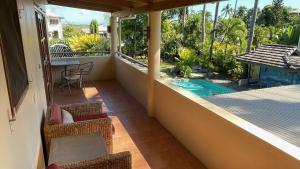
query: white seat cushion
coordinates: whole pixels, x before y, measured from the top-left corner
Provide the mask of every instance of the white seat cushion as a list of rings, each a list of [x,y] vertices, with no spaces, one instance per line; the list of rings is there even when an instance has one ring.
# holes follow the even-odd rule
[[[80,75],[74,75],[72,76],[65,76],[64,78],[68,80],[79,80],[80,79]]]
[[[62,109],[63,120],[63,124],[73,123],[74,121],[72,115],[67,111]]]

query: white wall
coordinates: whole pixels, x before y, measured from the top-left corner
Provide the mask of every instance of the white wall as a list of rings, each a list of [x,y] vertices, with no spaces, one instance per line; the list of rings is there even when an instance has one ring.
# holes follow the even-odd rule
[[[52,32],[57,31],[58,33],[58,37],[59,39],[63,39],[63,30],[62,19],[58,17],[56,18],[51,17],[47,17],[46,21],[47,23],[48,34],[49,32],[54,33]],[[51,24],[50,23],[50,19],[53,19],[51,18],[56,19],[58,20],[58,24],[55,25]]]
[[[154,117],[169,131],[193,154],[210,169],[300,169],[300,162],[295,158],[247,131],[238,125],[245,123],[239,118],[237,118],[233,115],[205,100],[180,89],[172,86],[168,82],[157,80],[154,87]],[[125,89],[128,93],[138,100],[146,109],[147,105],[147,74],[140,70],[139,67],[123,59],[115,57],[116,71],[116,79]]]
[[[87,80],[105,80],[114,79],[115,77],[115,68],[113,60],[113,57],[109,55],[104,55],[106,56],[98,56],[78,57],[71,58],[74,59],[79,60],[80,64],[91,62],[95,63],[93,69],[91,73],[86,79]],[[52,67],[52,73],[54,82],[58,83],[59,82],[60,82],[61,77],[61,73],[64,69],[64,66],[60,66],[58,67]]]
[[[146,70],[139,67],[137,65],[131,64],[127,61],[119,57],[115,57],[116,80],[121,84],[123,88],[125,88],[130,95],[131,95],[146,108],[147,108],[148,82]]]
[[[33,3],[32,0],[18,0],[18,6],[22,9],[20,14],[21,16],[20,22],[24,49],[29,80],[32,81],[30,84],[23,101],[20,106],[16,116],[17,120],[10,125],[9,120],[10,109],[6,83],[3,65],[2,62],[2,56],[0,56],[0,91],[1,93],[0,100],[1,105],[0,108],[0,169],[32,169],[37,167],[38,160],[41,144],[40,125],[42,117],[46,107],[45,92],[44,88],[42,71],[39,65],[40,63],[40,57],[38,45],[37,34],[35,23]]]
[[[187,93],[183,95],[179,89],[174,88],[166,82],[156,81],[155,84],[155,116],[159,122],[175,136],[184,146],[210,169],[300,169],[300,162],[296,159],[261,139],[249,133],[235,124],[239,123],[243,123],[240,119],[232,116],[220,108],[200,98]]]

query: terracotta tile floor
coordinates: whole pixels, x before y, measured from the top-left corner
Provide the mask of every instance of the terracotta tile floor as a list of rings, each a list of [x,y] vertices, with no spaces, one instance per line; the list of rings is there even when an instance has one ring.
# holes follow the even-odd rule
[[[114,152],[119,152],[129,150],[132,154],[133,160],[132,158],[133,169],[147,169],[151,168],[154,169],[205,169],[202,163],[198,160],[186,149],[155,119],[147,116],[145,109],[117,83],[113,81],[99,81],[93,86],[92,84],[84,90],[72,88],[72,96],[69,95],[66,89],[63,91],[56,89],[54,95],[54,102],[61,104],[84,102],[90,100],[94,101],[99,100],[103,101],[103,108],[104,112],[108,112],[113,121],[116,131],[113,137]]]

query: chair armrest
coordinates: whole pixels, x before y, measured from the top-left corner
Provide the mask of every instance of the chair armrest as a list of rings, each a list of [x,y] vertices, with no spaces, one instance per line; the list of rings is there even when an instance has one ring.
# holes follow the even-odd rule
[[[97,101],[95,102],[79,103],[64,105],[61,106],[61,108],[69,112],[73,115],[77,115],[88,114],[102,113],[102,103],[101,101]]]
[[[107,152],[111,153],[112,151],[112,120],[109,118],[100,118],[102,119],[89,120],[77,122],[66,124],[52,125],[48,125],[46,124],[44,128],[44,134],[46,146],[47,153],[49,156],[49,154],[51,139],[60,137],[69,136],[85,135],[94,133],[98,133],[103,137],[106,146]]]
[[[114,169],[131,169],[132,167],[132,162],[131,155],[129,151],[125,151],[127,152],[123,152],[115,154],[111,154],[101,157],[97,158],[93,160],[87,160],[69,164],[61,166],[64,169],[101,169],[105,168]]]

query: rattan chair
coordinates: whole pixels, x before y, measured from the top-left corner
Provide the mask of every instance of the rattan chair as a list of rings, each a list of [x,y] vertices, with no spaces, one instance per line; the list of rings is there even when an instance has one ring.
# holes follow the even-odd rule
[[[104,118],[92,120],[81,121],[67,124],[49,125],[50,109],[48,109],[45,121],[44,128],[44,133],[47,155],[49,156],[50,143],[52,138],[56,138],[66,136],[70,136],[83,135],[95,133],[99,133],[104,139],[106,147],[108,153],[112,153],[112,133],[113,135],[112,128],[112,122],[110,118]],[[65,105],[62,105],[61,108],[69,112],[73,115],[93,114],[98,113],[102,113],[102,102],[89,102],[87,103],[81,103]]]
[[[61,166],[61,168],[66,169],[131,169],[132,167],[131,157],[132,159],[130,152],[126,151],[127,152],[123,152],[114,154],[109,154],[105,156],[100,157],[93,160],[87,160],[73,163]]]

